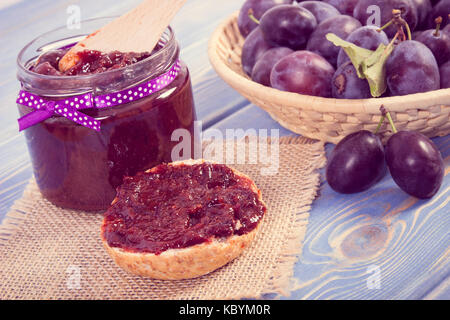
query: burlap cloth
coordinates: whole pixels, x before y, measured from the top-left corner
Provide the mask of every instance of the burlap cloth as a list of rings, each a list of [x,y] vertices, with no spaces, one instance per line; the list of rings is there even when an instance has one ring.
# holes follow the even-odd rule
[[[22,198],[16,202],[0,228],[0,299],[211,299],[259,298],[266,293],[289,295],[289,287],[294,265],[301,251],[309,216],[310,206],[315,197],[320,181],[318,169],[325,165],[325,159],[323,143],[293,137],[280,139],[279,152],[279,173],[272,176],[261,175],[261,165],[232,165],[237,169],[250,176],[261,190],[268,209],[259,233],[250,247],[237,259],[212,273],[196,279],[177,281],[167,281],[153,280],[128,274],[114,264],[104,249],[99,236],[102,215],[61,209],[52,205],[41,197],[34,180],[30,181]]]

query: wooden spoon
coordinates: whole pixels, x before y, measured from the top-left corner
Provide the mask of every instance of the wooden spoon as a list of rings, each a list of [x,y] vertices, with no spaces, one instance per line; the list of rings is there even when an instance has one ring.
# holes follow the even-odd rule
[[[171,21],[187,0],[144,0],[140,5],[124,15],[114,20],[100,29],[89,35],[69,50],[59,62],[59,67],[60,71],[64,72],[76,64],[80,59],[77,53],[84,50],[95,50],[107,53],[114,51],[127,52],[151,52],[158,42],[161,36]]]

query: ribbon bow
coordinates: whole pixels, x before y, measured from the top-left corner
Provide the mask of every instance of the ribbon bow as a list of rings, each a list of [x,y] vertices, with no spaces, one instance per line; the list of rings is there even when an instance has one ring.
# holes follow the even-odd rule
[[[100,131],[100,122],[91,117],[79,111],[80,110],[94,107],[94,100],[92,94],[88,93],[82,96],[78,96],[56,101],[51,100],[47,100],[37,95],[21,90],[16,103],[27,106],[35,110],[18,119],[19,127],[19,132],[51,117],[55,114],[65,117],[79,124],[97,131]]]
[[[177,76],[181,67],[180,61],[177,61],[168,72],[158,77],[146,82],[140,84],[134,87],[117,92],[94,97],[92,93],[74,96],[60,100],[50,100],[23,90],[20,90],[16,103],[33,109],[35,110],[18,119],[19,127],[19,131],[24,130],[55,115],[59,115],[69,119],[74,122],[85,127],[98,131],[100,131],[101,126],[100,121],[81,112],[80,110],[92,108],[107,108],[131,102],[148,96],[167,87]]]

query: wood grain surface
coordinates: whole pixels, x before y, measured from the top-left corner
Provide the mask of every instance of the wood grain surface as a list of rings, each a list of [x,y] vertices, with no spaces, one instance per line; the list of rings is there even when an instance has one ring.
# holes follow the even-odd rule
[[[446,176],[439,192],[431,201],[416,200],[400,191],[388,175],[371,190],[355,195],[338,195],[330,189],[326,181],[322,182],[319,196],[313,204],[303,251],[295,267],[290,299],[450,299],[449,231],[450,227],[450,136],[434,139],[446,161]],[[20,198],[28,181],[33,174],[23,134],[19,134],[16,120],[18,116],[14,100],[19,88],[16,78],[16,56],[25,44],[41,34],[65,24],[68,17],[67,8],[71,5],[79,5],[82,19],[104,16],[120,15],[138,4],[138,0],[115,1],[99,0],[95,1],[41,0],[8,1],[0,5],[0,221],[16,199]],[[244,0],[213,1],[189,0],[172,24],[182,49],[182,58],[188,65],[191,72],[198,118],[203,121],[203,129],[214,128],[224,130],[232,128],[279,129],[280,136],[293,134],[274,121],[263,111],[250,103],[229,87],[215,74],[208,61],[207,52],[208,38],[220,22],[241,6]],[[334,146],[327,145],[328,154]],[[271,294],[266,298],[277,298]]]

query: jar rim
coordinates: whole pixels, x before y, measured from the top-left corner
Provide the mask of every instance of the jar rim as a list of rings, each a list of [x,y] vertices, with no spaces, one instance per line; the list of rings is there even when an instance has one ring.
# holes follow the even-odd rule
[[[109,76],[114,73],[119,73],[130,67],[134,67],[138,68],[143,65],[153,60],[156,60],[167,53],[171,48],[170,44],[174,42],[175,36],[173,29],[168,25],[160,39],[160,42],[165,33],[167,38],[160,49],[148,57],[131,65],[112,70],[108,70],[100,73],[80,75],[73,75],[69,76],[65,75],[47,75],[39,74],[30,70],[26,65],[31,61],[23,61],[23,57],[26,51],[41,38],[45,36],[67,28],[67,26],[60,26],[38,36],[26,44],[19,53],[16,60],[17,65],[20,73],[23,73],[29,77],[45,79],[50,81],[54,80],[63,81],[67,78],[67,81],[81,80],[86,81],[104,76]],[[100,17],[82,20],[80,23],[86,23],[109,19],[114,19],[119,16],[107,16],[105,17]]]

